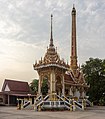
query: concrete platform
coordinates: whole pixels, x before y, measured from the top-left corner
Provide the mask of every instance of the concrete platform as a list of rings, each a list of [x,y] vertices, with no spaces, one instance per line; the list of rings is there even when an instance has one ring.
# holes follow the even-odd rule
[[[87,109],[88,110],[82,111],[77,111],[73,112],[67,111],[59,111],[49,112],[51,111],[47,112],[49,111],[43,112],[45,111],[41,112],[36,112],[33,110],[17,110],[16,107],[6,107],[0,106],[0,119],[105,119],[105,106],[101,107],[100,105],[99,107],[97,106],[92,107]]]

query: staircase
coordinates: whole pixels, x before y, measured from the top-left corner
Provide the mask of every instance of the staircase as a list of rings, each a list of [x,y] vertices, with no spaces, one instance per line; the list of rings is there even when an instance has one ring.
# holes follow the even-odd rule
[[[72,111],[79,110],[84,110],[86,106],[87,103],[90,104],[92,103],[88,100],[81,99],[77,101],[73,99],[69,99],[65,96],[64,95],[60,96],[55,93],[53,94],[46,95],[43,99],[43,97],[44,96],[40,95],[35,99],[33,106],[32,103],[29,99],[23,106],[23,109],[34,109],[35,111],[48,110],[68,110]]]
[[[60,97],[59,95],[55,94],[52,95],[56,97],[54,98],[56,99],[52,100],[50,98],[51,95],[48,95],[44,98],[40,98],[40,102],[39,99],[39,97],[35,104],[35,110],[37,111],[40,110],[38,111],[43,110],[53,109],[57,109],[61,110],[61,109],[65,110],[69,110],[73,111],[78,110],[84,110],[84,108],[82,104],[74,100],[68,99],[67,97],[63,96]]]

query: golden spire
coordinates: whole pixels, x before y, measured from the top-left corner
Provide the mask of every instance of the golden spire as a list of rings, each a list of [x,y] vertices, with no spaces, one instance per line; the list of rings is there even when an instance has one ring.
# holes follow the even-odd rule
[[[51,13],[51,34],[50,43],[50,47],[54,46],[53,44],[53,40],[52,27],[52,23],[53,15]]]

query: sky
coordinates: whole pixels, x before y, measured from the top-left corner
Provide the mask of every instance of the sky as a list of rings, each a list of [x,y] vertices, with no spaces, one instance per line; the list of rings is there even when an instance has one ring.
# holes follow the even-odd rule
[[[5,79],[13,79],[22,81],[26,81],[30,83],[33,79],[38,78],[38,73],[33,69],[33,65],[37,59],[38,60],[45,55],[48,44],[49,46],[50,32],[50,17],[53,13],[53,34],[54,44],[57,49],[59,55],[66,61],[70,62],[70,57],[71,35],[71,11],[74,3],[77,13],[77,44],[78,60],[78,64],[84,64],[90,57],[105,59],[105,0],[0,0],[0,88],[1,88]]]

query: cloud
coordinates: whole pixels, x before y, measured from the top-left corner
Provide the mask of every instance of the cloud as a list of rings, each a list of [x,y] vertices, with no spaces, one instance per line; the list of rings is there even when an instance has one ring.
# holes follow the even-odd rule
[[[90,57],[95,57],[104,58],[105,46],[105,41],[104,43],[105,35],[105,4],[104,0],[98,1],[100,0],[87,0],[89,1],[75,0],[73,1],[67,0],[15,0],[0,0],[0,67],[1,65],[0,72],[1,72],[0,77],[2,77],[2,82],[5,77],[25,79],[26,77],[30,78],[30,79],[37,75],[33,73],[34,71],[32,65],[35,61],[40,59],[40,57],[43,57],[49,44],[50,34],[50,15],[53,14],[53,34],[55,47],[57,47],[58,52],[61,57],[65,59],[65,61],[70,60],[71,33],[71,12],[73,4],[74,2],[77,12],[77,35],[78,63],[84,63]]]

